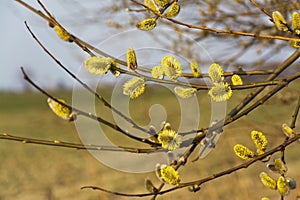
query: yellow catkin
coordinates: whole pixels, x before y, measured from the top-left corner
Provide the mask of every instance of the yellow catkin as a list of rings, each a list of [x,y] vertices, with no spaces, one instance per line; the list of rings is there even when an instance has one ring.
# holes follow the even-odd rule
[[[279,193],[283,196],[287,195],[289,193],[289,189],[287,179],[285,177],[281,176],[277,179],[277,189]]]
[[[209,68],[208,73],[209,76],[212,81],[212,82],[217,83],[222,82],[224,78],[223,75],[223,71],[222,67],[218,64],[216,63],[212,63],[214,64],[211,64]]]
[[[290,40],[289,43],[289,45],[297,49],[299,49],[300,47],[300,41],[296,40]]]
[[[300,16],[298,12],[294,12],[292,16],[292,27],[295,33],[299,35],[300,35]]]
[[[156,26],[156,19],[154,18],[148,18],[140,22],[136,25],[137,28],[141,30],[148,31],[154,29]]]
[[[177,171],[171,166],[165,166],[160,169],[160,174],[163,181],[170,184],[174,185],[178,185],[180,181],[178,171]]]
[[[283,31],[287,31],[288,29],[288,27],[286,21],[282,15],[279,11],[275,11],[272,13],[272,17],[275,24],[278,29]]]
[[[292,129],[286,124],[282,124],[282,131],[287,137],[291,138],[295,136],[293,129]]]
[[[181,143],[182,143],[181,137],[179,136],[177,132],[171,129],[167,128],[163,128],[163,130],[162,130],[158,133],[158,137],[157,138],[159,142],[162,146],[162,147],[171,151],[175,150],[179,148]]]
[[[66,103],[65,102],[65,101],[61,99],[59,99],[60,103],[59,103],[50,98],[49,99],[48,97],[47,102],[52,111],[58,116],[63,119],[67,120],[72,121],[72,111],[71,109],[67,107],[62,104],[61,103]]]
[[[231,79],[233,85],[242,85],[243,83],[243,82],[240,76],[236,74],[234,74]]]
[[[240,144],[236,144],[234,147],[234,151],[236,155],[242,159],[246,160],[250,160],[254,157],[254,153],[251,150],[244,146]]]
[[[106,74],[111,67],[113,64],[114,66],[114,61],[110,58],[105,58],[94,56],[85,60],[84,65],[89,72],[93,74],[101,75]]]
[[[157,10],[157,8],[154,2],[152,1],[154,0],[144,0],[144,5],[145,5],[152,10],[155,10],[153,11]]]
[[[155,78],[159,79],[163,79],[164,72],[163,71],[162,66],[154,66],[151,71],[152,77]]]
[[[177,3],[176,1],[172,3],[169,9],[164,15],[164,17],[170,18],[174,18],[175,17],[179,14],[180,10],[180,4],[179,6],[178,1]]]
[[[174,80],[178,78],[178,77],[182,75],[182,68],[181,64],[175,57],[171,56],[164,56],[161,62],[163,71],[166,76]]]
[[[287,168],[283,161],[281,160],[283,159],[278,158],[277,159],[276,158],[274,162],[275,166],[276,170],[277,168],[278,173],[283,174],[286,172],[287,172]]]
[[[126,55],[127,61],[127,65],[129,70],[135,70],[137,67],[137,61],[135,51],[131,48],[129,48]]]
[[[228,100],[229,100],[232,95],[232,91],[230,86],[226,83],[220,82],[222,83],[215,83],[213,87],[210,89],[208,93],[213,100],[217,102],[222,102]]]
[[[270,189],[274,189],[274,191],[277,187],[277,185],[276,181],[267,174],[265,172],[261,172],[260,175],[261,182],[266,186],[270,188]]]
[[[159,5],[160,7],[164,7],[169,3],[168,0],[154,0],[158,6]]]
[[[175,93],[180,97],[186,99],[184,98],[189,98],[193,96],[197,90],[193,88],[185,88],[177,86],[177,87],[174,88]]]
[[[195,60],[192,60],[190,63],[190,67],[193,75],[195,78],[199,78],[201,76],[201,72],[200,68],[198,64]]]
[[[136,77],[135,77],[127,81],[123,86],[123,94],[127,95],[132,99],[134,99],[138,97],[142,94],[144,93],[145,89],[145,83],[144,79]]]
[[[258,150],[264,151],[266,148],[267,144],[267,140],[265,136],[264,136],[262,132],[256,131],[252,131],[251,133],[251,137],[253,142]]]
[[[55,31],[59,37],[60,38],[64,41],[71,42],[72,42],[72,38],[70,34],[61,28],[60,26],[56,25],[55,24],[54,29]]]

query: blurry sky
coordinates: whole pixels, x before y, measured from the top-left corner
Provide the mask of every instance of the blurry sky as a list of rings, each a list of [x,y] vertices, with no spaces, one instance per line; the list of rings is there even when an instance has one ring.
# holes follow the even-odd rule
[[[33,15],[24,8],[20,6],[17,2],[9,0],[5,0],[0,2],[0,7],[1,33],[1,42],[2,48],[0,48],[1,62],[0,85],[0,90],[18,90],[23,88],[25,83],[22,79],[21,71],[20,70],[20,66],[23,66],[31,72],[32,72],[35,77],[47,78],[51,77],[46,74],[55,73],[55,70],[37,70],[42,66],[47,66],[50,64],[49,60],[33,40],[26,29],[24,24],[24,20],[28,20],[28,23],[35,29],[41,29],[37,19],[33,19]],[[56,80],[47,80],[50,82]]]
[[[65,43],[58,38],[53,31],[48,28],[45,22],[15,1],[11,0],[2,0],[0,3],[0,22],[1,26],[0,37],[1,42],[0,55],[1,55],[0,90],[20,90],[29,85],[22,79],[20,68],[22,65],[28,73],[42,86],[52,88],[61,85],[70,86],[73,84],[71,79],[57,67],[53,60],[48,57],[37,44],[30,35],[23,22],[26,20],[28,24],[41,41],[64,63],[72,70],[75,71],[81,63],[81,58],[79,52],[77,57],[78,48],[71,44]],[[76,3],[81,2],[75,0],[71,1],[66,0],[62,1],[45,1],[47,8],[54,12],[56,17],[71,22],[69,17],[67,18],[72,11],[77,12],[72,7],[76,7]],[[95,1],[87,0],[84,5],[86,7],[93,5],[95,7],[99,7],[103,4],[107,3],[109,1],[102,1],[95,3]],[[35,0],[27,0],[26,2],[34,7],[39,8]],[[100,35],[104,38],[110,35],[104,31]],[[75,33],[81,33],[84,38],[84,32],[79,31]],[[67,5],[72,1],[72,6]],[[85,16],[88,14],[80,13]],[[77,29],[73,27],[74,31]]]

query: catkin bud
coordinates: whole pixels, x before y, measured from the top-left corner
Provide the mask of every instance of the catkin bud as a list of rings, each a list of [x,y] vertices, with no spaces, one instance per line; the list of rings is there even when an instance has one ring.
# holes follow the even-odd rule
[[[275,11],[272,13],[272,17],[275,24],[278,29],[283,31],[287,31],[288,29],[288,27],[286,21],[282,15],[279,11]]]
[[[293,29],[296,34],[300,35],[300,16],[298,12],[294,12],[292,16],[292,25]]]
[[[138,29],[146,31],[154,29],[156,26],[156,19],[154,18],[148,18],[138,23],[136,26]]]

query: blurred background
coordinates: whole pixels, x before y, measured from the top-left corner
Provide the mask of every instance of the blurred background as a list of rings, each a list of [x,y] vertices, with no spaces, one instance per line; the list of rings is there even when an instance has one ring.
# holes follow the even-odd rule
[[[0,2],[2,28],[0,40],[2,45],[1,52],[1,67],[0,90],[21,90],[28,85],[23,81],[19,67],[24,66],[33,78],[39,82],[43,87],[54,88],[59,86],[72,87],[73,83],[40,48],[30,35],[25,26],[24,21],[26,21],[35,34],[46,46],[53,53],[73,72],[77,72],[87,55],[72,44],[68,44],[61,41],[42,19],[29,11],[15,1],[4,0]],[[191,43],[195,41],[205,49],[214,61],[220,63],[226,69],[236,69],[241,66],[246,69],[257,68],[269,68],[291,53],[294,49],[287,46],[284,41],[259,40],[249,37],[226,37],[209,32],[190,30],[183,27],[176,27],[166,21],[161,21],[157,29],[168,27],[175,31],[158,37],[152,36],[162,45],[176,53],[180,52],[181,56],[198,60],[204,70],[212,61],[199,53],[190,48]],[[117,34],[130,30],[135,30],[135,24],[144,18],[144,15],[138,12],[126,12],[129,2],[124,0],[112,1],[107,0],[103,1],[89,0],[83,2],[75,0],[64,0],[60,1],[48,1],[44,3],[53,14],[69,31],[85,41],[96,46],[100,43]],[[213,2],[206,1],[200,2],[192,1],[182,2],[182,11],[176,19],[191,23],[205,25],[220,29],[229,28],[237,30],[266,34],[280,34],[265,15],[246,1],[232,4],[231,1]],[[267,9],[271,11],[276,9],[285,14],[287,19],[291,18],[291,12],[298,9],[299,4],[294,1],[266,1]],[[104,49],[113,53],[117,57],[115,50],[127,44],[118,43]],[[26,2],[37,8],[40,8],[36,1],[32,0]],[[189,41],[184,37],[180,37],[183,32],[189,36]],[[132,9],[139,8],[131,4]],[[138,34],[149,34],[144,32]],[[219,43],[215,42],[217,37]]]
[[[74,124],[60,119],[52,113],[46,102],[46,97],[39,93],[23,80],[20,69],[22,65],[33,80],[40,86],[49,90],[53,94],[68,101],[72,99],[73,80],[56,65],[37,44],[26,29],[24,21],[26,21],[32,30],[48,49],[75,74],[80,73],[80,77],[87,83],[94,83],[95,78],[81,70],[82,62],[89,56],[72,43],[66,43],[59,39],[53,30],[48,27],[47,23],[15,1],[5,0],[0,2],[1,45],[0,102],[0,133],[8,133],[20,136],[80,143],[80,139]],[[130,45],[146,45],[145,41],[135,41],[138,35],[158,43],[163,48],[186,59],[196,59],[204,73],[212,62],[217,62],[226,70],[272,69],[296,51],[285,42],[233,36],[227,36],[179,27],[162,20],[153,32],[143,32],[135,30],[135,24],[149,15],[138,12],[126,12],[126,7],[136,11],[141,8],[125,0],[112,1],[104,0],[61,0],[59,1],[43,1],[48,9],[63,26],[78,37],[117,57],[124,58],[124,53]],[[86,151],[18,143],[12,141],[0,140],[0,200],[27,199],[63,200],[68,199],[94,200],[99,199],[129,199],[90,190],[80,190],[80,187],[87,185],[97,185],[115,191],[133,193],[145,193],[144,181],[146,177],[150,178],[156,186],[160,184],[154,173],[136,174],[125,173],[110,168],[102,164]],[[233,146],[240,142],[253,150],[254,146],[251,142],[250,132],[255,129],[264,132],[269,140],[269,149],[284,141],[284,136],[281,132],[281,124],[290,122],[291,116],[299,91],[299,81],[296,81],[254,112],[231,125],[227,126],[216,148],[206,158],[195,163],[188,163],[180,172],[183,182],[206,177],[212,174],[244,162],[234,155]],[[247,32],[277,35],[285,35],[275,28],[268,18],[247,1],[197,1],[181,1],[182,11],[176,19],[195,24],[199,24],[222,29],[233,29]],[[274,199],[279,199],[278,193],[263,186],[259,179],[259,172],[267,171],[266,163],[257,163],[248,169],[226,176],[203,185],[199,192],[193,194],[185,189],[157,198],[161,199],[242,199],[259,199],[264,196]],[[132,118],[142,124],[149,123],[149,108],[154,104],[162,104],[168,115],[168,120],[172,121],[175,127],[180,125],[180,114],[174,94],[166,94],[164,90],[157,90],[153,87],[139,99],[135,100],[132,109]],[[299,11],[300,6],[298,1],[281,1],[267,0],[262,2],[269,11],[280,10],[289,21],[293,11]],[[287,149],[286,159],[288,166],[288,175],[299,181],[299,144],[294,144]],[[206,92],[199,92],[198,97],[201,108],[201,118],[198,127],[208,127],[210,118],[210,100]],[[241,101],[251,90],[235,92],[228,104],[228,111]],[[110,100],[112,89],[105,84],[96,88],[106,99]],[[147,64],[149,52],[140,50],[138,61]],[[286,76],[300,69],[298,60],[282,76]],[[100,115],[109,120],[113,120],[111,112],[107,110],[102,114],[103,107],[99,107]],[[286,199],[295,199],[300,194],[298,188]],[[110,83],[117,79],[109,75],[101,80]],[[168,27],[168,33],[159,35],[154,34],[165,27]],[[35,0],[25,1],[36,8],[41,9]],[[118,42],[118,37],[126,36],[133,33],[128,41],[123,38]],[[116,134],[114,140],[123,142]],[[258,76],[255,80],[263,80],[264,76]],[[277,178],[276,174],[269,173],[273,178]],[[245,75],[244,80],[251,82]],[[271,159],[279,157],[277,153]],[[153,63],[148,63],[150,68]]]
[[[23,81],[20,69],[21,66],[25,67],[32,77],[40,83],[42,87],[50,88],[54,88],[59,86],[72,87],[73,83],[55,64],[42,50],[33,39],[25,26],[24,21],[26,21],[32,30],[47,47],[52,52],[64,63],[72,70],[75,71],[82,65],[83,55],[79,49],[70,44],[63,43],[47,25],[45,21],[35,15],[15,1],[6,0],[0,2],[1,20],[2,31],[1,32],[1,63],[0,90],[10,91],[8,90],[19,91],[29,86]],[[102,14],[98,18],[102,8],[109,8],[111,1],[98,1],[88,0],[83,3],[80,1],[71,1],[65,0],[63,1],[48,1],[46,4],[47,8],[69,29],[80,37],[86,39],[90,42],[94,41],[99,42],[109,37],[112,33],[116,33],[115,29],[110,30],[107,24],[110,17]],[[28,4],[40,9],[36,1],[27,1]],[[87,28],[85,24],[92,21]],[[73,17],[78,15],[78,20]]]

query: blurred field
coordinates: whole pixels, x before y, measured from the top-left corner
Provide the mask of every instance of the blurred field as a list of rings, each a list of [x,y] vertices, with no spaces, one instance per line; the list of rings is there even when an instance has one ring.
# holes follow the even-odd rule
[[[80,190],[80,186],[91,185],[97,185],[114,191],[134,193],[142,193],[147,192],[144,186],[144,178],[149,177],[157,186],[159,183],[154,172],[145,174],[132,174],[120,172],[103,165],[85,150],[75,150],[0,140],[0,200],[27,200],[31,199],[52,200],[63,200],[67,199],[85,200],[108,199],[128,199],[90,190]],[[189,163],[179,171],[183,182],[203,178],[244,162],[233,154],[233,147],[237,142],[254,149],[254,146],[251,141],[250,132],[254,129],[265,133],[269,141],[269,148],[273,147],[284,140],[280,127],[282,123],[287,123],[291,122],[291,116],[299,90],[299,83],[291,85],[260,108],[249,115],[239,120],[235,124],[227,126],[216,148],[206,158],[195,163]],[[0,131],[20,136],[52,140],[57,139],[72,142],[81,142],[73,124],[60,119],[51,112],[46,103],[46,98],[38,93],[28,91],[23,93],[0,93]],[[274,199],[280,198],[276,191],[266,188],[260,183],[259,176],[260,171],[268,171],[264,163],[257,163],[248,168],[213,181],[203,185],[201,190],[196,193],[191,193],[184,189],[160,197],[157,199],[243,199],[259,199],[264,196]],[[176,102],[171,94],[164,94],[162,89],[149,88],[142,97],[131,104],[131,112],[133,119],[144,125],[149,123],[148,111],[152,104],[160,104],[165,107],[168,114],[168,120],[176,127],[180,121]],[[288,176],[300,181],[299,168],[300,164],[299,151],[299,144],[294,144],[286,149],[286,158],[288,169]],[[200,127],[207,126],[210,119],[210,113],[209,100],[206,94],[199,92],[199,104],[201,108],[201,116]],[[228,105],[228,110],[245,96],[246,92],[236,92]],[[66,99],[71,100],[71,93],[64,91],[53,92]],[[295,199],[300,193],[299,189],[292,191],[288,199]],[[111,120],[111,113],[102,111],[100,115]],[[98,89],[106,98],[110,96],[106,89]],[[117,135],[113,135],[112,139],[122,143]],[[269,173],[272,177],[277,178],[276,174]],[[275,154],[272,159],[280,156]],[[151,199],[147,198],[132,198],[135,199]]]

